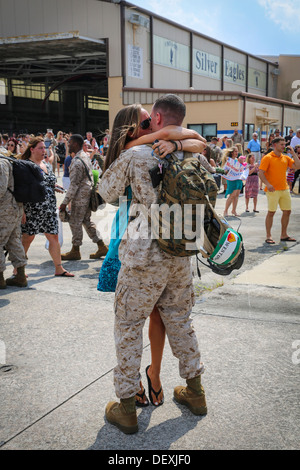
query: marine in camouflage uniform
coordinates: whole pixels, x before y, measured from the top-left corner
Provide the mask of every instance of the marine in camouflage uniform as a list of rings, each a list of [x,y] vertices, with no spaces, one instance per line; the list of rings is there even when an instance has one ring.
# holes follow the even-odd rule
[[[85,152],[81,150],[75,156],[72,161],[69,172],[70,174],[70,185],[62,204],[67,206],[71,201],[71,212],[69,222],[72,234],[72,241],[73,247],[71,252],[62,255],[62,260],[75,259],[80,259],[80,255],[79,248],[82,244],[83,236],[83,226],[89,237],[94,243],[98,244],[98,252],[89,256],[93,259],[103,256],[107,253],[107,249],[97,231],[96,226],[91,219],[91,210],[89,206],[93,177],[90,159]],[[85,166],[88,169],[91,180],[88,178]]]
[[[21,240],[21,221],[23,213],[23,204],[16,201],[11,191],[14,191],[14,183],[12,167],[7,160],[0,158],[0,288],[4,288],[8,285],[14,285],[20,287],[25,287],[27,283],[24,271],[24,268],[27,263],[24,249]],[[3,274],[6,268],[5,263],[5,249],[9,254],[9,258],[13,265],[17,270],[17,275],[5,281]]]
[[[123,237],[119,250],[121,265],[115,296],[115,342],[118,363],[114,371],[116,395],[121,399],[126,399],[135,395],[139,390],[140,376],[139,372],[142,353],[142,332],[146,320],[156,304],[163,320],[173,353],[179,360],[180,375],[186,379],[191,379],[203,373],[204,367],[200,360],[200,354],[197,340],[190,317],[194,301],[194,294],[190,258],[175,257],[160,250],[157,241],[151,239],[151,226],[141,210],[129,224],[127,234]],[[104,174],[100,182],[99,192],[108,203],[112,203],[125,194],[125,188],[130,185],[133,193],[132,205],[139,204],[149,212],[152,204],[157,204],[158,190],[153,188],[148,171],[158,163],[152,155],[152,149],[147,146],[139,146],[123,152]]]

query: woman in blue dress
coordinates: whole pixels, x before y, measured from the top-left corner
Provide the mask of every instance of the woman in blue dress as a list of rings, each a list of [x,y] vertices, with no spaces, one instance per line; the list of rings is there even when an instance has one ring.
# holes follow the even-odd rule
[[[239,178],[233,180],[227,180],[227,187],[225,197],[229,196],[225,204],[224,217],[228,217],[228,211],[230,206],[232,205],[232,216],[238,216],[236,211],[240,193],[243,187],[243,181]],[[228,157],[234,160],[238,160],[238,150],[236,147],[232,147],[224,154],[224,163]],[[225,163],[224,168],[226,168],[226,163]]]

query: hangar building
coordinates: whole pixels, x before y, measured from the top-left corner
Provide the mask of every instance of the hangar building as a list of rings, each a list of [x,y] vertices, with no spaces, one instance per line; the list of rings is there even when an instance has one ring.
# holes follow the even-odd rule
[[[300,128],[300,56],[287,56],[269,57],[255,56],[151,13],[125,1],[111,0],[0,0],[0,132],[45,132],[47,128],[84,133],[90,129],[97,137],[111,126],[116,112],[123,106],[139,101],[149,111],[157,97],[168,92],[175,93],[183,98],[187,106],[187,114],[184,125],[196,129],[206,137],[232,135],[235,128],[242,132],[246,142],[250,139],[254,130],[258,132],[263,143],[270,132],[279,127],[284,136],[291,129]]]

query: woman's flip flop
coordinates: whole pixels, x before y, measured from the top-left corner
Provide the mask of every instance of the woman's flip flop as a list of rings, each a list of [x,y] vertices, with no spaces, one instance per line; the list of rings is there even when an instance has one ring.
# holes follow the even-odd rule
[[[153,405],[157,407],[163,405],[164,401],[164,398],[158,403],[153,402],[152,393],[154,394],[157,400],[159,395],[162,391],[162,386],[158,392],[157,392],[152,388],[152,384],[147,372],[150,366],[149,364],[146,369],[146,375],[148,383],[148,392],[149,398],[152,404]]]
[[[135,396],[140,398],[142,401],[140,401],[136,399],[135,403],[137,407],[145,407],[149,406],[149,401],[147,397],[145,392],[145,388],[143,388],[143,392],[141,393],[136,393],[136,395]],[[146,397],[146,402],[143,401]]]
[[[65,271],[61,274],[55,274],[56,277],[74,277],[74,274],[69,273],[68,271]]]

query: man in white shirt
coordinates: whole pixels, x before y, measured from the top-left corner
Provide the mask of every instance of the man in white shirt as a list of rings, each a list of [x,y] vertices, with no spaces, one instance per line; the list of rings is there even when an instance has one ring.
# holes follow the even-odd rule
[[[86,132],[86,140],[85,138],[84,142],[89,144],[93,147],[92,148],[98,149],[99,148],[95,138],[93,137],[92,132],[88,132],[90,131]]]
[[[290,144],[293,149],[298,145],[300,145],[300,129],[297,129],[296,134],[292,139]]]

